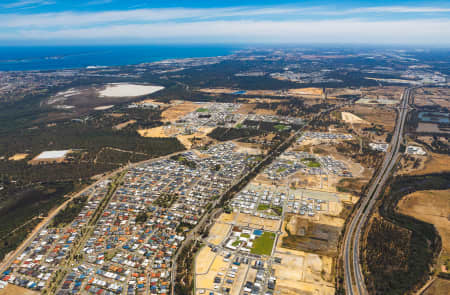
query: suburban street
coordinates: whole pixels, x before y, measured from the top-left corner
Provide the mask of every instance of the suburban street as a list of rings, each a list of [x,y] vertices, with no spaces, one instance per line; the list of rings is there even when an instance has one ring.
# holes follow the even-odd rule
[[[99,183],[133,167],[135,167],[144,163],[150,163],[158,160],[170,158],[172,156],[183,153],[182,151],[160,157],[154,158],[131,164],[126,165],[115,170],[111,172],[107,173],[99,179],[93,183],[79,191],[74,193],[65,201],[59,206],[50,212],[43,222],[40,223],[32,232],[21,244],[15,251],[7,255],[0,266],[0,273],[4,272],[23,250],[30,245],[30,244],[36,237],[42,229],[46,227],[57,214],[67,206],[67,204],[75,198],[80,197],[84,193],[94,187]]]
[[[403,140],[403,131],[408,110],[408,103],[411,97],[412,88],[407,88],[403,92],[396,124],[389,151],[387,152],[377,175],[370,187],[367,195],[362,201],[355,215],[352,219],[348,229],[344,238],[344,246],[343,250],[344,258],[344,267],[346,294],[368,294],[365,283],[360,263],[360,241],[363,227],[368,219],[377,200],[381,194],[385,184],[389,177],[400,155],[399,151]]]

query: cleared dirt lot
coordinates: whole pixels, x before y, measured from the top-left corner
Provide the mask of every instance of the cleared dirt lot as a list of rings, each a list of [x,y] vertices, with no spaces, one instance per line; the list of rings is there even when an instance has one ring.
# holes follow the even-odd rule
[[[168,137],[170,136],[166,135],[164,128],[164,126],[160,126],[158,127],[147,129],[141,129],[137,130],[140,136],[145,137]]]
[[[207,143],[214,142],[214,140],[207,136],[214,128],[212,127],[200,127],[198,132],[192,133],[194,134],[184,135],[178,135],[177,138],[186,148],[192,148],[194,144],[199,145],[205,144]]]
[[[135,123],[136,123],[136,120],[130,120],[116,125],[112,127],[114,128],[112,129],[119,130],[120,130],[126,127]]]
[[[246,114],[244,115],[250,114],[269,115],[276,115],[276,110],[272,110],[268,109],[257,108],[257,104],[249,103],[244,103],[234,112],[240,114]]]
[[[450,171],[450,156],[442,154],[430,153],[429,153],[424,165],[425,166],[421,169],[416,170],[411,173],[413,175],[418,175],[434,173],[439,173],[447,171]]]
[[[396,117],[396,113],[394,109],[385,107],[373,106],[357,105],[353,105],[353,106],[345,108],[345,111],[351,112],[353,114],[368,122],[383,126],[387,131],[391,131],[394,129]]]
[[[235,225],[246,226],[261,229],[274,231],[278,230],[280,222],[279,220],[271,220],[251,215],[242,213],[235,213],[230,214],[226,214],[222,217],[221,215],[220,220],[223,222],[234,222]],[[232,216],[225,216],[230,215]]]
[[[446,190],[433,190],[417,191],[402,198],[399,203],[397,209],[400,213],[411,216],[420,220],[433,224],[437,229],[442,240],[442,251],[440,254],[436,267],[438,272],[449,272],[448,266],[450,259],[450,189]],[[440,283],[438,278],[424,294],[448,294],[448,285],[441,281]]]
[[[186,101],[171,101],[172,106],[171,106],[165,110],[161,113],[161,117],[163,122],[173,122],[191,112],[192,112],[201,107],[205,105],[203,104],[197,104],[192,102]]]
[[[331,277],[332,261],[329,257],[319,257],[318,255],[312,254],[296,255],[284,253],[276,253],[275,257],[281,258],[281,264],[273,264],[277,281],[275,290],[276,294],[288,295],[301,294],[324,294],[322,295],[334,294],[335,291],[332,283],[323,279],[325,278],[329,279]]]
[[[203,274],[207,273],[216,255],[214,252],[212,252],[210,248],[205,246],[201,249],[196,258],[195,267],[195,273],[198,274]]]
[[[37,295],[40,293],[38,292],[32,291],[28,289],[17,286],[10,284],[8,284],[7,287],[1,290],[0,291],[0,295]]]
[[[250,155],[260,155],[262,152],[261,147],[259,144],[249,143],[245,143],[237,141],[233,141],[233,142],[236,146],[235,151],[241,153],[246,153]]]
[[[450,223],[449,219],[450,209],[450,190],[428,190],[424,191],[417,191],[402,198],[398,205],[399,212],[403,214],[410,215],[418,219],[434,224],[438,230],[442,238],[442,245],[444,250],[448,252],[450,251]]]
[[[365,120],[364,120],[357,116],[349,112],[342,112],[342,120],[347,123],[354,124],[371,124]]]
[[[438,278],[438,279],[434,281],[430,287],[422,294],[427,295],[448,295],[448,291],[450,290],[450,282],[449,280],[441,279]]]
[[[17,161],[22,160],[28,157],[29,154],[25,153],[16,153],[16,154],[8,158],[8,160],[13,161]]]
[[[197,292],[195,293],[199,294],[199,289],[206,289],[213,290],[214,288],[214,278],[217,276],[221,277],[222,280],[225,277],[217,275],[220,272],[224,274],[225,274],[228,268],[229,262],[224,262],[223,259],[224,257],[217,255],[219,256],[215,256],[214,260],[211,265],[208,272],[204,274],[198,275],[196,275],[196,288]],[[198,258],[201,255],[198,255],[197,260]],[[233,257],[230,257],[231,261]]]
[[[219,245],[226,237],[231,227],[231,225],[217,222],[211,228],[208,236],[207,241],[215,245]]]
[[[379,87],[366,87],[361,89],[362,96],[366,98],[391,99],[389,100],[400,100],[402,92],[403,91],[405,87],[395,86],[385,86],[381,88]]]
[[[318,96],[322,96],[323,92],[324,91],[320,88],[299,88],[295,89],[289,89],[288,92],[291,95],[309,95]]]
[[[322,215],[318,215],[318,220],[314,220],[308,217],[303,217],[295,215],[291,215],[287,217],[285,225],[283,228],[282,242],[281,246],[288,249],[299,250],[333,256],[337,255],[337,243],[342,227],[344,223],[344,219],[329,216],[320,214]]]
[[[231,290],[230,294],[233,295],[239,295],[242,287],[245,283],[245,276],[250,266],[250,265],[241,264],[238,269],[238,272],[236,273],[236,277],[234,280],[232,285],[231,286]]]

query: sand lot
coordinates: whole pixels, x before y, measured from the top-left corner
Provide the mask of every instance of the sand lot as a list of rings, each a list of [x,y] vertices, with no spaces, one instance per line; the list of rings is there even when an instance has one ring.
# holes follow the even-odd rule
[[[399,203],[397,208],[399,212],[406,215],[410,215],[416,218],[435,225],[441,236],[443,249],[448,252],[450,252],[450,222],[448,218],[450,210],[450,189],[445,190],[433,190],[417,191],[402,198]]]
[[[235,151],[239,153],[245,153],[251,155],[260,155],[262,152],[259,145],[258,144],[250,143],[245,143],[237,141],[233,141],[233,142],[236,146]]]
[[[353,114],[348,112],[342,112],[342,120],[347,123],[354,124],[368,124],[370,123]]]
[[[242,213],[233,213],[236,225],[249,226],[249,227],[275,231],[278,230],[280,222],[279,220],[271,220],[251,215]]]
[[[395,125],[396,116],[396,112],[392,109],[385,108],[381,107],[371,106],[355,105],[347,109],[355,115],[368,122],[368,123],[372,123],[376,124],[381,125],[388,131],[392,131]]]
[[[171,106],[165,110],[161,113],[161,117],[163,122],[173,122],[189,113],[194,111],[204,106],[206,104],[197,104],[192,102],[186,101],[171,101]]]
[[[165,88],[161,86],[140,85],[124,83],[112,83],[106,85],[105,89],[99,91],[99,97],[134,97],[152,94]]]
[[[100,111],[105,110],[106,110],[110,109],[114,107],[114,105],[106,105],[102,106],[99,106],[94,108],[94,110]]]
[[[202,88],[204,89],[200,89],[199,91],[207,93],[218,94],[230,94],[240,90],[236,90],[228,88]]]
[[[323,277],[330,278],[332,269],[332,262],[331,258],[323,256],[322,258],[317,255],[305,253],[302,255],[283,253],[276,253],[275,256],[282,259],[281,264],[274,263],[273,266],[277,280],[275,291],[278,294],[286,295],[303,294],[324,294],[322,295],[334,294],[335,291],[332,283],[324,280]]]
[[[148,129],[141,129],[137,130],[140,136],[145,137],[168,137],[165,132],[164,127],[165,126],[161,126],[157,127]]]
[[[203,274],[207,273],[216,255],[209,247],[206,246],[201,249],[196,258],[195,269],[195,273],[198,274]]]
[[[432,285],[422,294],[426,295],[448,295],[448,290],[450,290],[450,281],[448,280],[438,278],[438,279],[434,281]]]
[[[242,287],[245,283],[247,281],[244,281],[246,273],[250,266],[250,265],[241,264],[241,266],[239,266],[238,271],[236,274],[236,278],[235,278],[233,283],[231,287],[231,291],[230,294],[233,295],[239,295]]]
[[[305,88],[289,89],[288,92],[291,95],[309,95],[320,96],[324,93],[323,92],[321,88],[314,88],[310,87],[312,88]]]
[[[130,120],[116,125],[112,127],[114,128],[112,129],[119,130],[120,130],[126,127],[135,123],[136,123],[136,120]]]
[[[8,284],[6,288],[0,290],[0,295],[36,295],[40,293],[24,288],[10,284]]]
[[[442,154],[438,154],[429,152],[427,151],[429,154],[423,169],[413,171],[411,174],[415,175],[419,175],[433,173],[441,173],[446,171],[450,171],[450,156]]]
[[[258,105],[251,103],[244,103],[240,105],[240,106],[235,112],[235,113],[240,114],[246,114],[244,115],[250,114],[269,115],[276,115],[276,110],[264,109],[259,109],[255,107]]]
[[[17,161],[25,159],[30,154],[24,153],[16,153],[16,154],[8,158],[8,160],[13,161]]]
[[[204,274],[198,275],[196,275],[196,288],[197,290],[202,289],[208,289],[213,290],[214,286],[214,278],[219,275],[217,273],[221,272],[225,274],[229,264],[229,262],[224,262],[224,257],[220,256],[215,256],[214,260],[210,267],[208,272]],[[230,257],[230,261],[232,261],[233,257]],[[201,256],[199,254],[197,258]],[[223,276],[220,277],[223,279]],[[196,293],[198,294],[198,290]],[[198,264],[197,262],[196,265]],[[203,265],[202,268],[204,267]]]
[[[231,225],[217,222],[211,228],[208,236],[207,241],[215,245],[219,245],[226,237],[231,227]]]
[[[194,134],[185,135],[181,135],[177,136],[177,138],[185,147],[189,149],[193,146],[193,144],[192,140],[195,138],[197,142],[208,141],[215,141],[207,136],[214,128],[215,127],[200,127],[198,132],[192,133]]]

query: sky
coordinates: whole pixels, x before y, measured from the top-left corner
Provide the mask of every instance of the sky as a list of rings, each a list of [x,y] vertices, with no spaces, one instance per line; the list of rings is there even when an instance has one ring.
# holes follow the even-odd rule
[[[319,1],[259,0],[88,0],[0,0],[0,44],[5,46],[12,45],[92,45],[115,44],[329,44],[414,45],[450,47],[450,1],[405,1],[401,0],[381,1],[325,0]]]

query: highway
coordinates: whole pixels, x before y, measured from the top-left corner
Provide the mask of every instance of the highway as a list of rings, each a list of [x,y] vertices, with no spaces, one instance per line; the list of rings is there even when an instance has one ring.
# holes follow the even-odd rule
[[[365,283],[359,259],[360,255],[360,242],[362,230],[368,219],[377,200],[381,194],[385,183],[389,178],[394,167],[400,155],[400,147],[403,140],[403,132],[408,110],[408,103],[411,98],[413,88],[406,88],[403,93],[400,104],[398,108],[398,115],[394,132],[391,141],[391,145],[389,150],[386,154],[382,164],[368,191],[367,196],[361,200],[360,206],[357,210],[349,225],[344,238],[344,246],[343,251],[345,284],[346,294],[368,294]]]

